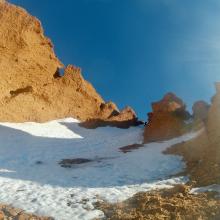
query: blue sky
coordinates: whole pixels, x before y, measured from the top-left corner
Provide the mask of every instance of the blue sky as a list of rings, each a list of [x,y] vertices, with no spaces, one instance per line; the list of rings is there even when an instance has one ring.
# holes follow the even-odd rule
[[[220,0],[214,0],[107,0],[31,0],[10,0],[10,2],[24,7],[32,14],[40,19],[44,27],[46,35],[51,38],[55,46],[56,54],[65,65],[74,64],[82,68],[84,77],[93,84],[106,101],[112,100],[121,108],[127,105],[132,106],[140,118],[146,119],[146,113],[151,110],[150,103],[159,99],[167,92],[172,91],[182,98],[190,109],[194,101],[201,99],[209,101],[215,90],[213,83],[220,80]]]

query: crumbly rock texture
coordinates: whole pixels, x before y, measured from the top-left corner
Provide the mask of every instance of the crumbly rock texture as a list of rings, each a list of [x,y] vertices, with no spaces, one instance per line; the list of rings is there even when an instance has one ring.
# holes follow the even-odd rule
[[[114,103],[106,103],[90,83],[82,77],[81,69],[72,65],[64,66],[54,53],[54,48],[50,39],[45,36],[41,23],[38,19],[30,15],[28,12],[21,8],[4,1],[0,1],[0,121],[20,122],[31,121],[42,122],[60,118],[73,117],[84,121],[95,118],[96,119],[106,120],[109,115],[114,115],[115,112],[120,113],[117,107]],[[136,114],[130,122],[136,121]],[[130,112],[127,118],[130,118]],[[61,71],[62,67],[65,70]],[[124,112],[121,113],[124,117]]]

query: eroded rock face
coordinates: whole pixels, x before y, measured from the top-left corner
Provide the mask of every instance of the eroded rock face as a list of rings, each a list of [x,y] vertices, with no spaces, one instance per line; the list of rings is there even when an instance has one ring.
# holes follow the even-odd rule
[[[208,113],[207,121],[199,136],[187,142],[175,145],[167,150],[166,153],[181,155],[186,162],[187,167],[186,168],[187,173],[190,174],[191,180],[195,182],[196,186],[205,186],[215,184],[220,184],[220,123],[220,83],[216,83],[216,90],[217,92],[215,96],[213,97],[209,112]]]
[[[163,99],[158,102],[152,103],[152,108],[153,112],[149,113],[148,114],[148,123],[145,128],[144,135],[144,141],[145,143],[149,142],[158,141],[169,139],[180,135],[183,133],[184,123],[184,121],[188,119],[191,115],[186,111],[186,107],[182,100],[172,93],[167,93],[163,98]]]
[[[56,56],[53,49],[53,45],[49,38],[44,36],[44,32],[40,22],[38,19],[30,15],[23,9],[8,3],[4,1],[0,1],[0,121],[22,122],[27,121],[34,121],[41,122],[59,118],[72,117],[77,118],[83,121],[90,119],[96,119],[105,120],[119,114],[119,111],[114,103],[106,103],[89,82],[84,79],[81,73],[81,69],[72,65],[68,65],[66,69]],[[123,114],[119,118],[130,118],[131,113]],[[62,68],[64,68],[64,75],[60,73]]]
[[[38,19],[28,14],[24,9],[2,1],[0,3],[0,93],[0,121],[11,121],[15,122],[32,121],[37,121],[41,122],[57,118],[74,117],[82,120],[96,116],[100,106],[104,101],[95,90],[90,83],[83,79],[80,69],[71,65],[67,66],[63,77],[59,75],[59,69],[63,68],[63,64],[59,61],[54,52],[53,45],[49,39],[44,36],[44,32],[40,22]]]
[[[208,113],[210,106],[209,104],[204,101],[199,101],[195,102],[192,109],[193,109],[193,116],[194,120],[200,120],[204,122],[206,122],[207,121]]]
[[[113,102],[108,102],[106,103],[102,103],[100,106],[99,118],[106,119],[111,117],[115,115],[118,115],[120,112],[117,107]]]
[[[212,103],[208,114],[208,118],[207,129],[211,139],[211,136],[213,136],[217,138],[219,136],[220,126],[220,82],[219,82],[215,84],[216,90],[216,94],[212,99]]]
[[[152,103],[152,107],[153,113],[162,112],[173,112],[177,110],[185,110],[185,106],[182,100],[175,95],[176,94],[171,93],[167,93],[163,98],[163,99],[157,102]]]
[[[129,107],[124,108],[122,111],[119,111],[115,106],[110,103],[107,103],[107,105],[105,104],[101,105],[101,109],[100,114],[99,113],[97,118],[95,118],[89,119],[82,123],[81,124],[82,127],[93,129],[94,128],[107,126],[111,126],[121,128],[128,128],[131,126],[137,126],[143,124],[143,122],[139,121],[133,109]]]

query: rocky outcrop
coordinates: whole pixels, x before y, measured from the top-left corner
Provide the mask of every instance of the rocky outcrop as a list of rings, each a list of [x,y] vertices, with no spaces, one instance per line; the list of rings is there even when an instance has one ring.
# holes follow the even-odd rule
[[[195,102],[192,108],[193,112],[193,117],[195,121],[199,120],[203,122],[206,122],[207,121],[208,113],[210,106],[209,104],[204,101],[200,100],[202,101],[199,101]]]
[[[52,42],[48,38],[44,36],[44,32],[39,20],[27,13],[24,9],[5,2],[0,2],[0,94],[0,121],[11,121],[15,122],[30,121],[45,121],[57,118],[69,117],[70,116],[83,120],[89,117],[94,117],[99,111],[100,106],[104,101],[95,90],[90,83],[83,79],[80,69],[70,65],[65,70],[64,76],[59,75],[59,69],[63,68],[63,64],[59,61],[54,52]]]
[[[220,184],[220,159],[219,161],[220,155],[220,132],[219,134],[220,128],[220,83],[216,83],[216,90],[217,92],[215,96],[213,97],[212,102],[210,109],[208,113],[207,121],[204,128],[198,137],[190,141],[184,143],[178,144],[168,149],[165,153],[181,155],[186,162],[187,168],[186,166],[186,171],[190,176],[192,181],[194,181],[197,186],[204,186],[214,184]]]
[[[159,141],[169,139],[180,135],[184,132],[183,131],[185,125],[184,121],[188,119],[191,115],[186,111],[186,107],[182,100],[172,93],[169,93],[164,96],[162,100],[158,102],[152,103],[152,112],[148,114],[148,122],[145,128],[144,135],[144,143],[148,142]]]
[[[53,218],[49,217],[42,217],[27,213],[20,209],[17,209],[7,205],[2,205],[1,203],[0,208],[0,220],[32,220],[54,220]]]
[[[103,120],[113,116],[119,112],[114,103],[106,103],[89,82],[84,79],[81,73],[81,69],[72,65],[68,65],[66,69],[56,56],[54,52],[51,40],[44,36],[44,32],[40,22],[38,19],[30,15],[23,9],[8,3],[4,1],[0,1],[0,92],[0,121],[10,121],[15,122],[34,121],[41,122],[59,118],[72,117],[79,119],[83,121],[90,119],[98,119]],[[122,117],[130,119],[130,113],[125,117],[124,111]],[[64,71],[60,70],[64,67]]]
[[[116,107],[116,106],[111,103],[102,104],[100,114],[99,113],[97,118],[95,118],[89,119],[84,122],[83,121],[80,125],[83,127],[90,128],[90,129],[99,127],[110,126],[121,128],[127,128],[131,126],[137,126],[143,124],[143,122],[138,120],[138,119],[133,109],[129,107],[124,108],[122,111],[119,111]]]
[[[106,103],[102,103],[100,106],[100,110],[99,115],[98,117],[103,119],[104,117],[104,119],[109,118],[115,115],[118,115],[120,112],[116,105],[112,102],[108,102]]]
[[[212,99],[212,103],[208,114],[207,127],[207,131],[209,136],[212,141],[213,146],[214,145],[218,143],[220,143],[220,139],[216,139],[219,137],[220,125],[220,82],[219,82],[215,84],[216,89],[216,93],[214,97]]]

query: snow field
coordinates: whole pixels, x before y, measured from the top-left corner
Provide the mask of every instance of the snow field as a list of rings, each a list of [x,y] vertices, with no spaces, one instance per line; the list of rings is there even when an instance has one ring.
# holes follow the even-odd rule
[[[77,120],[69,118],[67,119],[53,121],[41,124],[37,123],[0,123],[0,202],[12,205],[30,212],[37,214],[55,217],[58,220],[67,220],[71,219],[76,220],[87,220],[104,217],[104,215],[101,211],[94,208],[93,203],[99,200],[105,200],[109,202],[115,202],[122,201],[141,191],[146,191],[158,188],[168,188],[175,184],[185,182],[187,178],[169,178],[170,175],[180,172],[185,167],[180,157],[162,154],[162,151],[174,144],[189,140],[197,135],[196,133],[188,134],[165,142],[145,144],[145,146],[124,155],[118,148],[136,143],[141,143],[142,139],[143,127],[135,127],[127,129],[121,129],[108,127],[93,129],[86,129],[79,126]],[[93,160],[93,162],[77,165],[71,168],[64,168],[59,165],[59,161],[63,159],[72,159],[75,158],[84,158]]]

